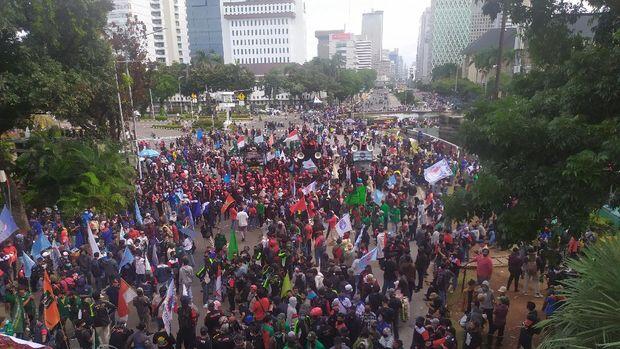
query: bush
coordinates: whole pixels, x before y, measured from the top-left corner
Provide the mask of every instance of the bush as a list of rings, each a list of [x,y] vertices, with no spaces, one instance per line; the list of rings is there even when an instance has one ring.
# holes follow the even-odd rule
[[[163,116],[159,115],[160,116],[155,116],[154,120],[155,119],[157,121],[166,121],[168,120],[167,116]]]

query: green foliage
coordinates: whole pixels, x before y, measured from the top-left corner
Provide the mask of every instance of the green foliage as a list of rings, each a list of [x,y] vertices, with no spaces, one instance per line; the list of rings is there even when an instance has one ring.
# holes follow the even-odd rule
[[[173,68],[162,66],[158,67],[157,71],[153,71],[151,79],[152,93],[154,99],[158,101],[161,105],[168,99],[177,93],[178,93],[178,79]]]
[[[120,124],[115,105],[114,67],[111,50],[103,35],[103,30],[107,22],[107,14],[112,7],[110,1],[98,0],[72,0],[58,1],[48,0],[16,1],[0,1],[0,113],[0,133],[24,123],[31,114],[50,111],[58,118],[66,120],[92,134],[118,136]]]
[[[572,50],[563,57],[539,57],[546,63],[524,76],[517,77],[512,85],[510,97],[494,102],[481,102],[470,111],[462,127],[461,136],[467,149],[479,156],[486,172],[497,178],[497,194],[490,192],[478,200],[493,202],[492,195],[501,195],[500,200],[490,207],[498,216],[498,226],[506,231],[509,240],[532,237],[546,219],[557,218],[561,224],[575,231],[582,231],[589,223],[590,214],[607,202],[610,188],[620,182],[620,85],[617,80],[620,75],[620,39],[607,44],[584,44],[572,46]],[[460,204],[453,204],[455,216],[464,216],[456,208],[472,202],[465,196],[459,198]],[[565,37],[564,42],[574,42],[574,37]],[[541,37],[533,36],[534,46]],[[475,183],[471,191],[476,191],[479,183]]]
[[[612,237],[604,241],[600,241],[585,249],[583,258],[577,259],[570,259],[567,264],[580,275],[576,278],[572,278],[564,281],[564,289],[560,294],[566,298],[564,305],[556,311],[550,319],[541,322],[539,326],[545,328],[544,337],[539,348],[545,349],[566,348],[617,348],[620,344],[620,314],[618,310],[620,306],[620,268],[615,267],[620,264],[620,238]]]
[[[416,101],[412,90],[404,90],[406,91],[399,92],[394,95],[397,97],[401,104],[406,105],[414,105]]]
[[[458,68],[456,64],[452,63],[447,63],[433,68],[431,76],[433,81],[444,79],[454,78],[456,76],[457,70]]]
[[[70,215],[76,214],[87,207],[94,207],[97,211],[109,214],[114,214],[128,206],[129,200],[134,190],[132,183],[135,174],[134,170],[119,151],[119,147],[112,143],[76,140],[57,139],[43,134],[36,134],[31,137],[29,150],[17,158],[16,165],[16,172],[24,190],[24,198],[28,206],[37,208],[54,205],[58,205],[64,211]]]

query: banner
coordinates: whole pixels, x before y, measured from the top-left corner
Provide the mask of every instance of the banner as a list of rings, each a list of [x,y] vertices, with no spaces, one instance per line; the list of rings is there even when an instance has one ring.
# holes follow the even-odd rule
[[[88,224],[87,228],[88,232],[88,241],[91,251],[91,256],[94,256],[95,253],[98,253],[101,258],[101,253],[99,248],[97,244],[89,224]]]
[[[44,319],[47,330],[52,330],[60,321],[60,316],[58,307],[56,299],[54,295],[49,275],[48,275],[47,271],[44,271],[43,294],[42,298],[42,302],[44,307]]]
[[[424,170],[424,176],[425,180],[431,184],[434,184],[439,181],[445,178],[454,175],[449,165],[445,159],[439,161],[431,166]]]
[[[304,195],[308,195],[309,193],[314,192],[316,191],[316,187],[317,185],[316,181],[314,181],[307,186],[303,188],[302,189],[302,193],[303,191]]]
[[[385,195],[381,190],[375,189],[372,196],[373,200],[373,202],[379,206],[381,206],[383,200],[385,196]]]

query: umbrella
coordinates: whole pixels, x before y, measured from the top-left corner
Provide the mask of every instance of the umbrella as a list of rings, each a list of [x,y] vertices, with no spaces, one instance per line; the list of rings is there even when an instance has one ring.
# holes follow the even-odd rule
[[[147,158],[148,157],[157,157],[161,154],[157,151],[152,149],[148,149],[148,148],[141,151],[140,150],[139,156]]]
[[[354,124],[355,122],[356,121],[350,118],[349,118],[345,120],[345,123],[350,124]]]

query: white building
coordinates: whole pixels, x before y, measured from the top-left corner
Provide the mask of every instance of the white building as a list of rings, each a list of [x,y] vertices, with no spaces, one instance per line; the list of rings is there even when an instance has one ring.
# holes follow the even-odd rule
[[[371,11],[373,12],[363,14],[362,23],[362,35],[365,39],[370,41],[372,46],[372,63],[375,69],[382,60],[383,42],[383,11]]]
[[[169,65],[174,62],[189,63],[189,42],[188,38],[185,0],[113,0],[114,9],[108,15],[108,23],[123,27],[127,24],[128,17],[143,24],[146,36],[142,38],[147,54],[147,58],[151,61],[156,61]]]
[[[420,20],[420,29],[418,39],[416,64],[415,80],[429,81],[431,77],[431,61],[432,39],[432,8],[428,7],[423,13]]]
[[[303,0],[222,0],[222,32],[225,63],[236,63],[246,66],[257,75],[263,75],[276,67],[290,63],[304,63],[306,59],[306,42],[305,5]]]
[[[372,44],[369,40],[365,40],[358,37],[355,42],[355,48],[357,60],[357,69],[372,69]]]
[[[329,59],[338,54],[341,58],[345,68],[348,69],[356,69],[357,65],[356,44],[354,39],[354,35],[349,33],[333,33],[335,34],[330,34],[329,39],[328,47],[329,51]]]

